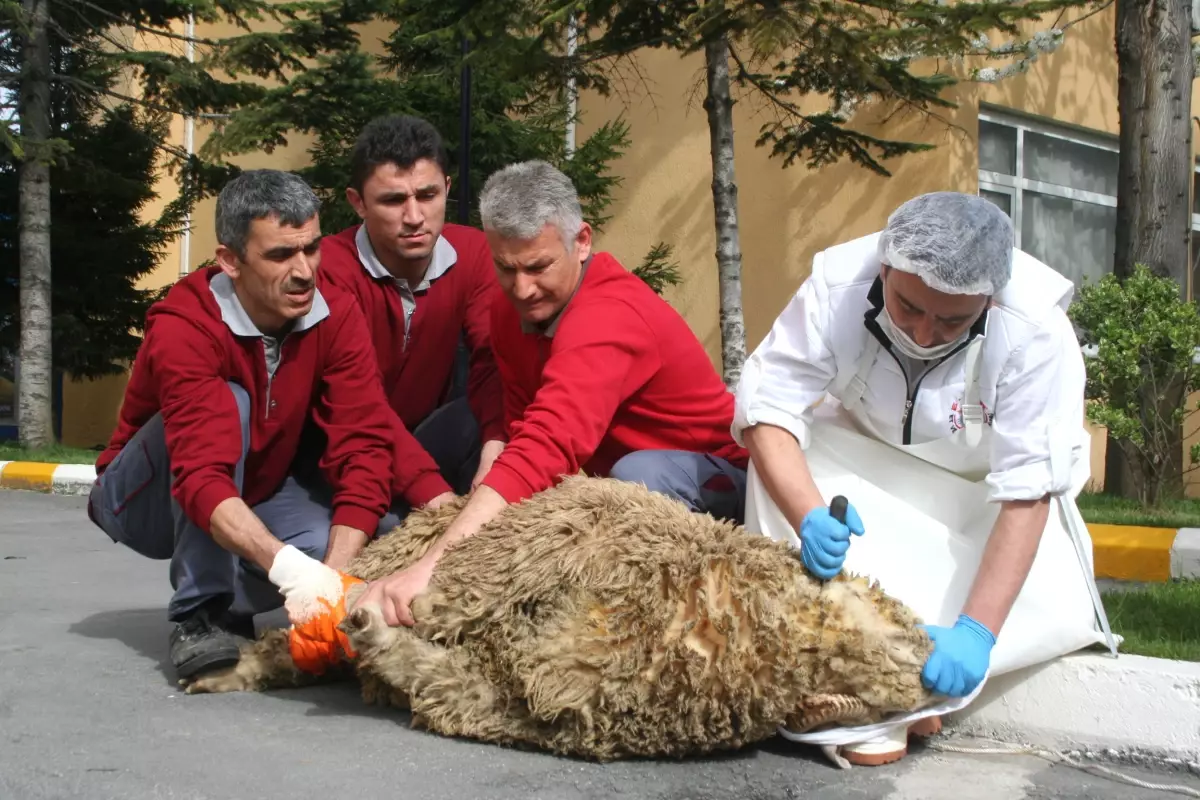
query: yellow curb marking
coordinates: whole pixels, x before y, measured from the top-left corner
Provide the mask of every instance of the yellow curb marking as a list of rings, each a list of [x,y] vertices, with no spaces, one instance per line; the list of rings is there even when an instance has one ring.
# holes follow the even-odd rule
[[[5,465],[0,472],[0,488],[21,489],[50,492],[53,486],[53,475],[60,464],[48,463],[12,461]]]
[[[1168,528],[1097,524],[1089,524],[1088,528],[1094,546],[1094,577],[1136,581],[1169,581],[1171,574],[1170,553],[1178,531],[1173,528]]]
[[[1177,529],[1167,528],[1088,523],[1087,527],[1093,543],[1095,577],[1137,581],[1169,581],[1171,576],[1170,553],[1177,534]],[[50,492],[53,486],[53,475],[60,464],[50,463],[11,461],[0,468],[0,488],[20,489]]]

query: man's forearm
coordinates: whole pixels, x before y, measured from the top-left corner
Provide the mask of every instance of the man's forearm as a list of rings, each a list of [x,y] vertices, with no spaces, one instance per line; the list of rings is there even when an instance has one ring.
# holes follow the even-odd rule
[[[443,535],[426,554],[424,558],[435,563],[445,551],[455,544],[477,533],[479,529],[497,516],[508,504],[504,497],[487,485],[480,485],[474,492],[470,499]]]
[[[987,627],[997,637],[1024,583],[1037,552],[1049,513],[1049,497],[1034,501],[1005,501],[988,540],[972,589],[962,612]]]
[[[346,525],[333,525],[330,530],[330,535],[324,563],[331,568],[341,570],[359,553],[368,539],[368,535],[364,532]]]
[[[238,497],[230,497],[218,504],[210,517],[209,528],[211,536],[219,546],[257,565],[265,572],[269,572],[277,554],[285,545],[272,534],[244,501]]]
[[[756,470],[769,495],[784,515],[793,529],[798,530],[806,515],[815,508],[825,504],[818,488],[812,478],[803,450],[793,435],[785,429],[770,424],[760,424],[744,430],[743,438]]]

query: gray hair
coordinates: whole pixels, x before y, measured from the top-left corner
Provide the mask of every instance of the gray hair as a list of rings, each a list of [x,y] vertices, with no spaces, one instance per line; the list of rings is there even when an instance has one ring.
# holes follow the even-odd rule
[[[247,237],[252,221],[274,216],[282,224],[299,227],[319,212],[321,202],[308,184],[295,174],[274,169],[258,169],[243,172],[227,184],[220,193],[216,202],[215,223],[218,242],[234,251],[240,257],[244,257]]]
[[[583,224],[581,207],[576,188],[566,175],[546,161],[532,160],[509,165],[492,174],[485,183],[480,198],[480,212],[484,229],[491,230],[506,238],[529,240],[536,238],[547,224],[553,225],[560,231],[564,245],[569,251]]]

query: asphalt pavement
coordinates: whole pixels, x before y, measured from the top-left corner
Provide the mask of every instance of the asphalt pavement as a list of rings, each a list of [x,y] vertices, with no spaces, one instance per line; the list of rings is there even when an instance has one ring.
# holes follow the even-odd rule
[[[170,591],[165,562],[150,561],[114,544],[85,517],[85,499],[0,490],[0,800],[151,800],[231,800],[487,798],[523,800],[627,797],[660,800],[706,800],[710,798],[848,800],[1016,800],[1038,798],[1143,800],[1181,795],[1139,788],[1032,756],[951,754],[920,747],[898,765],[838,771],[814,749],[777,739],[735,754],[693,761],[627,762],[600,765],[439,736],[410,728],[407,714],[365,707],[351,684],[270,693],[188,696],[178,691],[167,655],[169,627],[164,610]],[[1200,791],[1200,780],[1183,770],[1117,768],[1143,781],[1186,785]]]

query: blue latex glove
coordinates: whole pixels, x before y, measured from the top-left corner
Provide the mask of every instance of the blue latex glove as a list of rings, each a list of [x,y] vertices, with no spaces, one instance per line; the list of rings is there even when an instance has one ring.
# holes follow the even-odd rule
[[[995,643],[995,637],[984,625],[962,613],[953,627],[933,626],[922,626],[933,641],[934,647],[922,671],[922,683],[933,692],[950,697],[964,697],[974,691],[985,676],[990,662],[990,655]]]
[[[845,525],[833,517],[828,507],[818,507],[809,512],[802,521],[800,531],[802,562],[809,572],[821,580],[829,580],[836,576],[840,571],[850,544],[851,533],[862,536],[865,532],[861,519],[852,505],[847,504]]]

